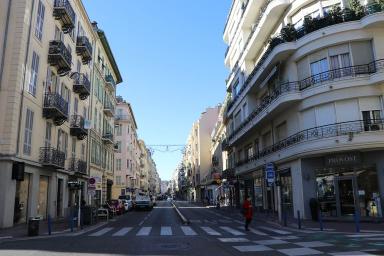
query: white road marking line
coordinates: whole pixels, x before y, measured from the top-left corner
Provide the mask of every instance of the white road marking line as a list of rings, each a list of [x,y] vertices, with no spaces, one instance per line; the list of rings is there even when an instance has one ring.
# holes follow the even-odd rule
[[[170,236],[172,235],[172,231],[171,227],[167,226],[162,226],[161,228],[160,235],[163,236]]]
[[[181,226],[181,228],[183,232],[186,236],[194,236],[198,234],[191,228],[192,227],[187,226]]]
[[[230,234],[237,236],[244,235],[246,234],[234,229],[227,226],[221,226],[219,227],[227,232],[232,233]]]
[[[372,237],[376,237],[384,235],[382,234],[355,234],[353,235],[347,235],[347,237],[352,238],[357,238]]]
[[[218,238],[219,241],[220,239],[220,241],[225,243],[238,242],[249,242],[249,240],[245,238]]]
[[[89,235],[90,236],[100,236],[112,230],[114,228],[104,228],[96,232]]]
[[[236,220],[233,221],[239,224],[244,224],[244,222]]]
[[[137,236],[148,236],[150,233],[152,229],[152,227],[142,227],[138,232],[136,235]]]
[[[123,236],[127,234],[128,232],[132,230],[132,227],[127,227],[120,229],[120,230],[112,235],[113,236]]]
[[[140,222],[139,225],[139,226],[143,225],[144,221],[144,220]]]
[[[266,236],[269,235],[265,233],[257,230],[253,228],[249,228],[251,233],[262,236]],[[244,229],[244,227],[239,227],[239,229]]]
[[[12,236],[3,236],[5,237],[0,237],[0,239],[9,239],[14,237]]]
[[[220,236],[222,235],[218,232],[209,227],[205,226],[201,227],[201,229],[202,229],[209,235],[216,236]]]
[[[273,232],[278,234],[285,235],[291,234],[291,232],[281,230],[268,227],[264,226],[261,226],[258,228]]]

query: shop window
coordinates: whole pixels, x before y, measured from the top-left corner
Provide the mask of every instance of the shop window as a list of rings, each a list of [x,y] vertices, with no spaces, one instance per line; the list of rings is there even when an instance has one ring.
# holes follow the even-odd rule
[[[335,191],[334,176],[328,176],[316,177],[317,189],[317,197],[319,201],[321,210],[323,215],[326,216],[337,216],[336,209],[336,198]]]

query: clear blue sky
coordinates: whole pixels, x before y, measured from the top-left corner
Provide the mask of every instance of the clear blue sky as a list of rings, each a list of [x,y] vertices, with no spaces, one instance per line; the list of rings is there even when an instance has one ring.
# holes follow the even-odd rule
[[[138,126],[138,136],[148,144],[185,144],[189,132],[192,124],[208,106],[213,106],[223,101],[225,94],[225,82],[228,72],[224,65],[224,55],[226,47],[222,39],[222,34],[228,12],[232,0],[98,0],[83,0],[91,21],[96,20],[100,28],[104,30],[107,36],[124,81],[117,90],[117,94],[122,96],[132,104],[133,109]],[[154,157],[161,179],[169,180],[173,171],[181,159],[181,152],[165,153],[155,151]]]

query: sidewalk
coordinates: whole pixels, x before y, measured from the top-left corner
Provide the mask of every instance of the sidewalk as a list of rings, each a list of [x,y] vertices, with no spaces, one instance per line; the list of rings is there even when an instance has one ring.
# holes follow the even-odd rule
[[[356,223],[352,221],[343,221],[327,220],[323,220],[323,231],[333,232],[354,233],[356,232]],[[218,209],[213,205],[207,206],[201,203],[195,202],[189,202],[190,204],[198,206],[204,206],[212,210],[225,213],[226,216],[231,217],[235,219],[242,220],[243,218],[240,209],[235,207],[223,206]],[[255,212],[253,220],[267,223],[279,226],[284,227],[284,223],[279,221],[276,213],[260,212]],[[379,232],[384,232],[384,221],[376,223],[377,222],[360,222],[359,224],[360,232],[370,232],[374,233]],[[301,220],[301,229],[309,231],[320,231],[320,221],[305,220]],[[298,220],[292,217],[287,217],[287,227],[290,228],[298,229]]]

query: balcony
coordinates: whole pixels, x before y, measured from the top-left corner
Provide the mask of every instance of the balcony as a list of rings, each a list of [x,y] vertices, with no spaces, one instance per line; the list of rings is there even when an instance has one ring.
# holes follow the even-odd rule
[[[43,112],[43,117],[53,120],[56,126],[60,126],[61,125],[67,120],[68,120],[68,102],[63,99],[62,96],[57,93],[46,93],[44,97]]]
[[[84,125],[85,121],[83,117],[79,115],[73,115],[71,116],[70,125],[70,132],[71,136],[75,136],[76,137],[80,140],[82,140],[86,138],[88,134],[88,130],[84,128]]]
[[[105,132],[102,137],[102,139],[105,144],[109,144],[112,145],[114,144],[114,140],[113,133],[111,132]]]
[[[40,155],[39,160],[42,165],[45,166],[53,167],[59,169],[64,169],[65,165],[65,153],[54,148],[50,147],[41,147],[40,150]]]
[[[71,70],[72,58],[70,51],[69,51],[61,40],[53,40],[49,42],[48,63],[52,66],[57,68],[57,71],[58,75],[63,76],[67,75]]]
[[[72,159],[69,159],[70,164],[69,168],[70,172],[74,173],[76,175],[87,175],[87,162],[79,159],[74,158],[70,158]]]
[[[287,138],[276,143],[270,146],[265,148],[248,159],[243,160],[236,163],[236,167],[241,167],[271,155],[276,152],[301,144],[309,145],[309,143],[315,141],[330,138],[342,136],[347,136],[350,143],[353,139],[354,135],[380,131],[384,131],[384,119],[374,119],[370,120],[361,120],[337,123],[316,127],[304,130],[292,135]],[[365,146],[368,142],[365,138],[361,141]],[[317,147],[309,146],[312,150],[308,150],[308,152],[312,152],[314,148],[318,149]],[[293,154],[297,154],[301,152],[295,152],[291,148],[290,150]]]
[[[115,108],[111,101],[107,98],[105,98],[104,102],[104,106],[103,110],[106,115],[110,117],[113,117],[114,116]]]
[[[60,21],[62,27],[62,31],[65,33],[70,33],[75,28],[76,16],[74,11],[68,0],[55,0],[54,2],[53,15],[55,19]]]
[[[73,91],[78,94],[79,94],[80,99],[83,100],[88,99],[86,98],[90,95],[91,85],[89,80],[84,74],[80,73],[74,78]]]
[[[127,121],[129,120],[129,116],[127,115],[115,115],[115,122],[123,121]]]
[[[240,89],[238,95],[229,103],[228,108],[227,115],[229,115],[234,106],[241,101],[251,87],[255,85],[258,78],[262,76],[262,74],[268,70],[271,65],[271,55],[276,54],[281,55],[278,59],[274,58],[274,62],[278,62],[288,57],[287,54],[294,51],[299,48],[298,44],[301,42],[301,38],[318,30],[341,23],[364,19],[364,17],[369,16],[375,17],[374,14],[384,11],[378,4],[371,4],[364,7],[364,12],[363,17],[353,15],[346,9],[341,11],[342,16],[337,19],[332,20],[328,15],[323,18],[313,19],[313,29],[306,29],[302,27],[292,32],[291,36],[287,38],[281,35],[271,38],[270,43],[265,49],[266,49]],[[242,54],[243,55],[247,52],[248,56],[250,53],[246,49],[250,43],[250,40],[255,30],[250,35],[244,47]],[[276,53],[275,49],[283,52]],[[242,55],[238,58],[241,59]],[[374,20],[370,22],[376,21]],[[286,51],[286,53],[282,53]]]
[[[82,59],[82,63],[85,65],[89,64],[92,59],[92,46],[89,40],[86,36],[79,36],[77,37],[76,48],[76,52],[79,57],[80,55]]]
[[[109,90],[114,91],[116,87],[116,84],[112,75],[110,74],[105,76],[106,86]]]

